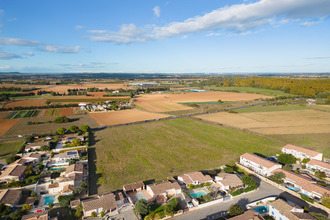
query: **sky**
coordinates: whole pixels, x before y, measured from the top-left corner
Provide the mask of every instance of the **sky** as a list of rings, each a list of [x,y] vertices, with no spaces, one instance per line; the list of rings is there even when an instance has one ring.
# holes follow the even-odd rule
[[[52,73],[91,72],[126,73],[263,73],[276,72],[281,73],[330,72],[330,0],[199,0],[42,0],[0,0],[0,72]]]

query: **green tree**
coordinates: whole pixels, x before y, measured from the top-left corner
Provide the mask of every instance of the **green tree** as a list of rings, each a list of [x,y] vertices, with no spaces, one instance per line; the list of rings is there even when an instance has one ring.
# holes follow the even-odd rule
[[[64,127],[62,127],[58,129],[57,132],[60,136],[61,135],[65,134],[66,130]]]
[[[51,152],[50,155],[50,157],[53,157],[54,156],[54,152]]]
[[[285,181],[283,179],[286,177],[284,173],[282,172],[276,172],[271,176],[268,178],[275,182],[279,184],[281,184]]]
[[[230,206],[228,212],[229,210],[229,215],[232,216],[234,216],[239,215],[244,213],[244,211],[240,205],[236,204]]]
[[[78,126],[73,125],[69,127],[69,130],[73,133],[75,133],[79,131],[79,130]]]
[[[174,214],[174,208],[172,206],[168,205],[166,205],[164,209],[164,213],[169,216],[173,216]]]
[[[58,197],[58,200],[61,207],[67,207],[72,199],[73,199],[73,196],[71,195],[62,195]]]
[[[149,210],[149,203],[148,201],[144,199],[141,199],[137,201],[135,205],[135,209],[142,215],[144,215],[148,214]]]
[[[233,167],[225,167],[224,170],[225,173],[234,173],[235,171]]]
[[[19,156],[13,155],[11,154],[7,156],[6,159],[6,163],[8,164],[12,163],[16,160],[20,158]]]
[[[32,208],[31,205],[25,204],[24,204],[22,208],[23,211],[26,211],[31,209]]]
[[[247,186],[253,187],[254,189],[257,188],[257,184],[255,180],[250,176],[245,175],[241,177],[242,182]]]
[[[50,203],[48,204],[49,208],[53,208],[54,204],[52,203]]]
[[[101,217],[104,217],[105,214],[104,211],[101,211]]]
[[[96,212],[92,212],[91,216],[93,217],[97,217],[97,213]]]
[[[325,173],[326,172],[318,171],[314,174],[318,177],[318,178],[322,180],[326,178],[327,177]]]
[[[321,201],[322,205],[323,205],[328,208],[330,208],[330,195],[329,194],[325,194],[322,198]]]
[[[6,204],[2,202],[1,204],[0,202],[0,216],[4,216],[8,214],[9,214],[10,210],[10,207],[5,205]]]
[[[77,138],[72,140],[72,144],[70,145],[75,146],[81,146],[82,143],[81,143],[80,139]]]
[[[75,210],[76,208],[76,211],[75,216],[79,218],[82,216],[83,212],[83,208],[81,203],[80,202],[78,206],[76,206]]]
[[[219,99],[217,102],[219,103],[223,103],[223,101]]]
[[[16,210],[16,211],[12,213],[9,215],[10,219],[15,220],[20,220],[22,216],[22,214],[20,210]]]
[[[57,117],[54,121],[54,123],[66,123],[70,121],[70,119],[65,116],[59,116],[61,117]]]
[[[90,129],[91,128],[87,125],[82,125],[80,129],[84,132],[88,132]]]
[[[281,154],[277,159],[277,161],[283,164],[292,164],[296,162],[296,158],[293,155],[289,154]]]

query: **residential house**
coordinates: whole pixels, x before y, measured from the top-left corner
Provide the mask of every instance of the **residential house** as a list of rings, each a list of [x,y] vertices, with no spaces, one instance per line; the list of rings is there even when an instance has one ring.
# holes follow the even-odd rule
[[[83,135],[71,134],[67,134],[60,140],[64,143],[70,143],[73,141],[71,140],[78,139],[81,141],[84,141],[85,140],[85,136]]]
[[[31,151],[33,151],[37,149],[39,149],[43,146],[45,145],[49,145],[49,142],[33,142],[35,143],[30,143],[26,144],[25,149],[25,153],[27,153]]]
[[[194,185],[204,184],[208,182],[209,183],[213,183],[213,182],[212,178],[208,175],[204,175],[200,172],[192,172],[178,176],[178,182],[182,184],[189,185],[191,184]]]
[[[33,153],[28,153],[28,154],[22,157],[25,161],[25,164],[23,165],[33,165],[37,164],[41,161],[42,155],[43,154]]]
[[[282,169],[278,169],[273,172],[273,173],[278,172],[283,172],[285,175],[284,183],[286,183],[290,188],[290,189],[294,190],[299,193],[303,194],[311,198],[315,198],[318,199],[322,198],[325,194],[330,194],[330,189],[327,188],[319,185],[312,179],[308,177],[303,176],[290,171],[287,171]]]
[[[81,202],[82,204],[84,216],[91,216],[94,211],[98,216],[102,211],[105,213],[109,212],[113,212],[117,207],[117,205],[114,194],[113,193],[109,193],[98,197],[85,200]]]
[[[56,220],[59,218],[55,217],[51,218],[49,216],[49,212],[48,210],[44,210],[44,211],[32,213],[27,215],[22,216],[21,220]]]
[[[302,160],[306,158],[311,159],[322,161],[323,154],[316,151],[315,151],[308,149],[304,148],[289,144],[288,144],[284,146],[281,151],[286,154],[290,154],[297,158],[301,159]]]
[[[144,190],[145,186],[143,182],[141,181],[133,183],[130,184],[127,184],[123,186],[123,190],[127,197],[127,193],[128,194],[131,192],[137,192],[143,190]]]
[[[325,162],[313,159],[311,160],[310,161],[306,163],[306,168],[310,170],[325,172],[325,173],[329,178],[330,176],[330,164]]]
[[[75,163],[77,164],[73,164],[67,167],[65,172],[63,176],[69,178],[73,179],[74,181],[74,186],[77,187],[79,186],[81,182],[86,180],[88,176],[88,172],[84,165],[80,163]]]
[[[232,218],[229,219],[231,220],[264,220],[264,219],[260,214],[253,210],[249,210],[240,215],[236,216]]]
[[[221,186],[220,189],[224,191],[224,190],[228,190],[227,191],[234,188],[238,188],[243,187],[243,183],[241,179],[235,174],[225,173],[221,173],[216,176],[215,177],[215,181]]]
[[[24,179],[25,175],[25,171],[27,167],[28,166],[20,165],[15,165],[13,166],[9,166],[4,170],[0,176],[0,182],[8,182],[6,183],[13,181],[21,181]]]
[[[315,218],[311,216],[307,213],[304,213],[304,209],[301,208],[292,203],[288,203],[281,199],[277,199],[277,200],[268,205],[269,209],[269,215],[275,219],[276,220],[315,220]]]
[[[67,151],[63,153],[60,153],[56,155],[51,159],[53,163],[57,164],[66,163],[68,164],[69,161],[73,159],[79,159],[80,157],[80,155],[78,151],[77,150],[73,150],[71,151]]]
[[[120,192],[116,192],[115,195],[116,202],[118,206],[118,207],[124,204],[125,202],[125,200],[123,194]]]
[[[66,185],[63,187],[62,194],[65,195],[71,195],[75,192],[74,191],[75,186],[73,185]]]
[[[20,190],[11,190],[7,189],[0,192],[0,203],[4,203],[6,205],[11,207],[15,207],[18,203],[21,197],[22,193],[22,191]]]
[[[167,196],[171,196],[176,195],[182,193],[182,191],[180,185],[176,182],[170,183],[172,182],[167,181],[163,181],[163,182],[147,185],[146,190],[147,188],[147,191],[154,200],[156,200],[157,203],[162,203],[167,200]]]
[[[80,199],[75,199],[77,200],[71,200],[70,202],[70,206],[73,210],[74,209],[80,204]]]
[[[248,153],[246,153],[240,156],[240,164],[246,167],[263,176],[270,176],[272,171],[273,171],[282,167],[282,165],[265,159],[254,154]]]

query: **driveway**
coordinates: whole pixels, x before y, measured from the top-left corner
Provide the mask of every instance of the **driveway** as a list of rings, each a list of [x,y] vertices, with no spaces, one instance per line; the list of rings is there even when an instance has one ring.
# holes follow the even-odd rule
[[[184,214],[180,216],[173,218],[176,220],[194,220],[207,218],[208,219],[215,219],[219,217],[224,215],[224,213],[228,210],[230,206],[237,203],[243,207],[244,209],[246,205],[247,204],[257,200],[267,197],[273,196],[277,196],[282,193],[282,191],[271,185],[262,181],[261,180],[260,185],[260,186],[257,191],[250,193],[246,195],[241,195],[237,196],[230,200],[211,206]]]

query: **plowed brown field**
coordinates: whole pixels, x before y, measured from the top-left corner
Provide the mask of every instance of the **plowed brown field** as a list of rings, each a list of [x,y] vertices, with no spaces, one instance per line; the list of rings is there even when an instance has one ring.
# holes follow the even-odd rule
[[[48,91],[52,91],[62,93],[67,92],[68,89],[82,89],[93,88],[93,87],[97,88],[102,89],[102,90],[106,88],[111,89],[118,89],[122,88],[125,89],[129,86],[126,84],[84,84],[80,85],[74,84],[71,84],[67,85],[58,85],[50,86],[42,90]]]
[[[59,115],[62,116],[73,115],[74,114],[73,109],[74,108],[61,108],[60,111]]]
[[[4,134],[20,120],[21,119],[9,119],[7,120],[0,120],[0,136],[2,136]]]
[[[169,117],[168,115],[153,113],[146,112],[134,109],[132,110],[127,110],[117,111],[107,112],[91,113],[87,114],[92,117],[99,125],[107,126],[108,125],[114,125],[127,123],[136,122],[140,121],[157,119]]]
[[[260,98],[269,98],[270,96],[261,95],[257,94],[241,93],[235,93],[215,91],[208,92],[193,92],[181,94],[154,94],[142,95],[137,98],[134,104],[140,107],[149,111],[156,112],[162,112],[182,110],[187,110],[192,108],[177,103],[192,102],[206,102],[217,101],[220,99],[223,101],[231,101],[252,100]]]
[[[16,107],[21,107],[38,106],[43,106],[45,105],[44,100],[45,99],[31,99],[27,100],[22,100],[12,101],[5,104],[5,108]]]

